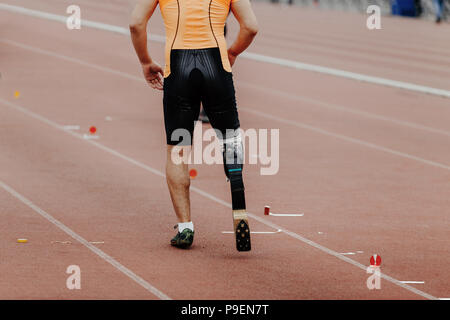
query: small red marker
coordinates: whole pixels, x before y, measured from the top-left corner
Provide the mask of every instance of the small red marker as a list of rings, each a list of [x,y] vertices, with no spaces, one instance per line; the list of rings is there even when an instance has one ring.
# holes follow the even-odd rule
[[[375,254],[372,257],[371,255],[370,262],[371,266],[380,266],[381,264],[381,257],[379,255]]]
[[[270,206],[265,206],[264,211],[264,215],[270,215]]]
[[[97,130],[95,126],[91,126],[89,130],[90,134],[95,134]]]
[[[197,175],[197,171],[195,169],[191,169],[189,172],[190,178],[192,179],[196,178]]]

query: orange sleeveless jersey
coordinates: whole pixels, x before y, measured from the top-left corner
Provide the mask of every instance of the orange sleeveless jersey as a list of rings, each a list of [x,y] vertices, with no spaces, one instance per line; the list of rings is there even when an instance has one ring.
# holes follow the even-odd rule
[[[240,0],[159,0],[160,8],[164,22],[166,31],[165,58],[166,63],[165,66],[164,77],[170,76],[170,51],[173,49],[198,49],[219,47],[223,67],[226,71],[231,72],[231,67],[229,63],[227,51],[227,46],[224,35],[224,26],[231,4]]]

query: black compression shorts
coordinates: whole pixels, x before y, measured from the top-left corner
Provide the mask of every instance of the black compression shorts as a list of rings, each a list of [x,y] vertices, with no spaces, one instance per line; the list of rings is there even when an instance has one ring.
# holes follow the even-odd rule
[[[218,48],[209,48],[205,49],[172,49],[170,59],[170,75],[164,79],[164,95],[163,99],[166,136],[168,145],[192,145],[194,122],[198,120],[201,102],[213,128],[219,131],[224,138],[227,129],[237,130],[240,125],[236,105],[235,92],[233,82],[232,73],[225,71],[222,65],[220,52]],[[179,138],[178,129],[188,132],[190,139]],[[174,132],[174,139],[171,138]]]

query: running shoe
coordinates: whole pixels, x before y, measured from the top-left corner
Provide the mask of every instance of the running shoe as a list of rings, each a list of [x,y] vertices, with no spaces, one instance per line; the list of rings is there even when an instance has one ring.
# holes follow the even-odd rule
[[[191,230],[187,228],[186,228],[180,233],[179,231],[176,235],[171,241],[171,245],[179,248],[186,249],[190,247],[192,245],[194,237],[194,231]]]

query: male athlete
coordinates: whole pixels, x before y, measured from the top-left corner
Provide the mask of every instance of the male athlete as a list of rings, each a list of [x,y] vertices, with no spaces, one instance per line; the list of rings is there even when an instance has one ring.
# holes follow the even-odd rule
[[[153,89],[164,90],[163,99],[164,117],[167,145],[166,177],[174,209],[178,219],[178,234],[170,241],[172,245],[181,248],[187,248],[192,245],[194,234],[194,227],[191,220],[189,191],[190,181],[187,163],[173,160],[173,151],[183,158],[189,152],[192,144],[194,122],[198,119],[201,102],[212,126],[217,132],[223,146],[224,169],[231,186],[233,216],[237,251],[247,251],[251,250],[249,229],[245,203],[244,186],[242,177],[243,161],[243,151],[241,138],[239,131],[240,124],[236,107],[235,93],[231,69],[238,55],[250,45],[258,30],[257,22],[251,7],[249,0],[139,0],[133,12],[130,25],[131,37],[146,80]],[[150,57],[147,48],[147,24],[156,7],[159,3],[166,30],[165,57],[165,70]],[[224,25],[230,9],[239,22],[240,30],[237,39],[228,50],[224,35]],[[188,133],[188,137],[179,135],[180,130]],[[181,151],[173,150],[177,146],[185,146]]]

